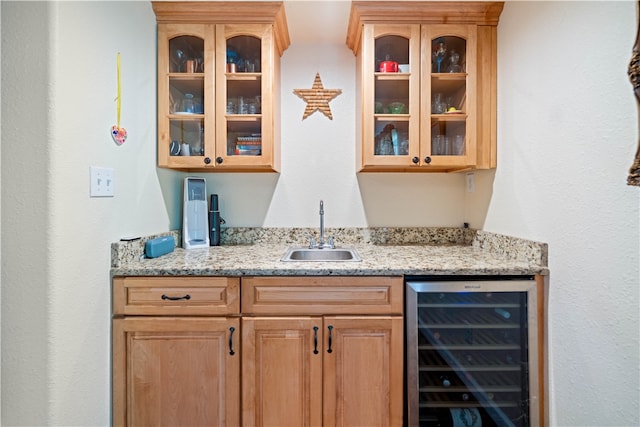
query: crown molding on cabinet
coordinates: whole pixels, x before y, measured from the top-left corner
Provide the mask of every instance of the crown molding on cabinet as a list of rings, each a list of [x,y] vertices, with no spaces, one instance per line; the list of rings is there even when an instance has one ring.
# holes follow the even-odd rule
[[[158,23],[216,23],[220,22],[249,24],[254,23],[273,23],[276,48],[280,57],[290,44],[290,40],[284,6],[283,2],[279,1],[222,1],[218,2],[186,1],[153,1],[152,5]]]
[[[410,1],[352,1],[348,26],[346,44],[356,55],[358,53],[363,24],[398,23],[443,24],[456,24],[497,25],[505,2],[486,2],[482,1],[468,2]]]

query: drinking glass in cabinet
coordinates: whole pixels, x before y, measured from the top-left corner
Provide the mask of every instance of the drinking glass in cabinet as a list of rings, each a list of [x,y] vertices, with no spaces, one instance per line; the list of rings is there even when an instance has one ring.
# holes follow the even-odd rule
[[[186,93],[182,102],[182,107],[180,111],[186,113],[194,113],[195,111],[193,96],[192,94]]]
[[[226,71],[229,73],[242,72],[253,73],[259,73],[261,68],[261,40],[255,36],[234,36],[227,40],[227,46],[226,57],[227,62]]]
[[[443,37],[439,37],[432,42],[432,73],[459,73],[464,72],[464,58],[466,51],[466,40],[456,36],[447,36]]]
[[[204,121],[199,119],[197,120],[170,120],[170,155],[174,156],[178,155],[185,156],[199,156],[204,155]]]
[[[170,114],[204,114],[204,106],[203,102],[204,96],[204,81],[201,74],[197,77],[184,79],[179,77],[170,76],[169,81],[169,102]]]
[[[170,40],[169,45],[169,72],[174,73],[198,73],[203,72],[204,44],[203,39],[192,36],[179,36]]]
[[[431,155],[447,155],[460,156],[465,154],[465,143],[463,135],[457,134],[452,136],[439,134],[432,135]]]
[[[450,64],[447,70],[451,73],[458,73],[462,71],[462,69],[459,63],[460,59],[460,55],[454,50],[452,50],[449,59]]]
[[[432,110],[433,114],[442,114],[446,111],[447,107],[446,103],[442,94],[443,93],[435,93],[433,98],[432,105]]]
[[[386,123],[385,125],[376,135],[374,143],[374,155],[380,155],[391,156],[404,155],[408,155],[408,135],[407,124],[406,123]]]
[[[434,72],[439,73],[443,72],[443,63],[447,52],[447,48],[443,38],[436,40],[435,46],[433,52],[433,61],[435,65]]]
[[[461,135],[455,135],[453,140],[452,149],[452,155],[464,155],[465,149],[464,137]]]

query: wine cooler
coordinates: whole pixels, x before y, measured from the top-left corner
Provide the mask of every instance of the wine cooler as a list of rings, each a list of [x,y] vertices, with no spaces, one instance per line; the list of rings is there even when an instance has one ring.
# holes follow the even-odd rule
[[[406,279],[407,361],[407,426],[464,426],[468,427],[489,426],[539,426],[538,378],[537,305],[536,281],[527,276],[503,280],[490,280],[427,278]]]

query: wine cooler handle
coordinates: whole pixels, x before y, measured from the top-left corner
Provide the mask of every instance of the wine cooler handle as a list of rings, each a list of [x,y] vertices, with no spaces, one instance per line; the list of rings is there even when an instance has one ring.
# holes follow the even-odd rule
[[[313,353],[316,354],[318,354],[318,332],[319,328],[316,326],[313,327],[314,333],[314,349]]]
[[[229,340],[229,353],[232,357],[235,353],[235,352],[233,349],[233,336],[235,329],[235,327],[230,327],[229,329],[230,333]]]
[[[328,353],[332,353],[332,334],[333,326],[329,324],[328,329],[329,333],[328,338],[328,347],[327,351]]]

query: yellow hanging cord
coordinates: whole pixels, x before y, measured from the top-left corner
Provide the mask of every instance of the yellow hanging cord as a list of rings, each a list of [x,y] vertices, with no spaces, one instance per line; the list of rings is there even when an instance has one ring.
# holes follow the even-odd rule
[[[121,105],[121,57],[120,52],[118,52],[117,57],[117,126],[119,129],[120,125]]]
[[[111,135],[114,141],[118,145],[122,145],[125,141],[127,137],[127,131],[123,128],[120,127],[121,103],[121,59],[120,52],[118,52],[117,57],[117,119],[117,125],[111,126]]]

